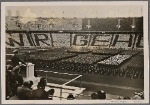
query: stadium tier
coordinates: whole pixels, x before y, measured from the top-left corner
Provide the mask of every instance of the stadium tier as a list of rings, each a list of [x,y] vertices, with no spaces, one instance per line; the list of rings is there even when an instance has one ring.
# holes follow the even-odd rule
[[[6,17],[6,28],[9,30],[81,30],[82,28],[82,19],[72,18],[30,18],[18,17],[20,18],[16,17]]]
[[[62,47],[67,47],[76,46],[83,47],[81,46],[88,47],[93,47],[97,46],[103,48],[120,48],[135,49],[139,48],[139,49],[143,48],[143,24],[142,26],[143,17],[124,18],[70,18],[34,18],[12,17],[6,17],[6,47],[10,47],[29,46],[41,46]],[[121,22],[118,24],[122,27],[121,28],[117,28],[118,23],[118,19],[121,19]],[[132,22],[134,19],[134,28],[130,27],[133,25]]]
[[[97,37],[98,35],[90,34],[92,35],[81,35],[83,34],[77,35],[75,33],[74,37],[72,34],[60,33],[34,33],[30,34],[24,33],[6,33],[6,47],[8,48],[12,47],[29,46],[44,46],[57,47],[61,48],[62,47],[69,47],[76,46],[76,48],[85,47],[93,48],[92,47],[106,48],[119,49],[117,48],[128,49],[142,49],[143,47],[143,40],[141,34],[125,35],[127,34],[120,35],[116,34],[112,35],[110,33],[109,38],[109,40],[104,40],[106,36],[104,35],[100,35],[102,37]],[[121,37],[121,39],[118,39],[118,37]],[[97,38],[92,38],[95,37]],[[125,39],[123,38],[126,37]]]
[[[135,28],[136,31],[143,31],[142,25],[143,19],[143,17],[121,18],[40,18],[42,17],[37,18],[33,18],[15,17],[8,17],[7,15],[6,20],[6,28],[9,30],[89,30],[88,28],[87,28],[89,24],[92,27],[89,29],[92,31],[117,31],[116,25],[118,24],[118,19],[122,20],[121,21],[120,24],[121,26],[120,31],[132,31],[131,25],[132,25],[134,19],[135,24],[133,25],[137,26]]]

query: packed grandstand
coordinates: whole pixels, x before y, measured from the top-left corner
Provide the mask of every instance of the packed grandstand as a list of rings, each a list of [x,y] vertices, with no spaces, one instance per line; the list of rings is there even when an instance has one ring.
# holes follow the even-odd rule
[[[62,84],[71,79],[77,74],[82,75],[82,87],[86,89],[80,94],[72,93],[60,98],[71,100],[100,99],[118,99],[122,100],[127,99],[144,99],[144,66],[143,43],[143,17],[113,18],[45,18],[30,18],[10,16],[6,16],[6,74],[6,99],[17,99],[24,100],[39,99],[55,100],[55,93],[56,91],[54,87],[52,87],[47,91],[44,90],[48,83],[53,83]],[[36,77],[42,77],[36,88],[40,88],[44,95],[40,96],[37,94],[39,90],[34,90],[33,86],[33,81],[24,81],[22,76],[18,72],[18,68],[12,66],[12,60],[13,52],[16,48],[20,59],[24,62],[32,62],[35,66]],[[72,86],[79,87],[79,86],[76,80],[67,85]],[[21,87],[26,87],[26,91],[28,91],[28,94],[21,91]],[[60,73],[65,74],[60,76]],[[73,76],[68,75],[66,76],[67,73]],[[47,79],[45,81],[45,74]],[[119,22],[121,19],[121,23]]]

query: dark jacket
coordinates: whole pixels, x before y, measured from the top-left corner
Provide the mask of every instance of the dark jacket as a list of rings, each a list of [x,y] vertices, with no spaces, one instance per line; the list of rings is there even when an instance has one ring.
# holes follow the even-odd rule
[[[18,87],[17,92],[17,96],[18,96],[20,100],[31,100],[32,98],[32,90],[25,86],[20,86],[22,87]]]
[[[18,63],[21,62],[21,61],[19,57],[20,56],[16,54],[11,58],[12,64],[13,68],[14,67],[20,64]]]
[[[33,99],[38,100],[44,100],[48,99],[48,95],[46,91],[42,88],[37,88],[39,89],[33,90]]]

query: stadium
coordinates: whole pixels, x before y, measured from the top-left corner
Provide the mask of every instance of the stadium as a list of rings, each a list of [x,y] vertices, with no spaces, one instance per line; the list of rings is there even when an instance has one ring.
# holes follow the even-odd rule
[[[12,87],[11,80],[13,78],[10,73],[11,69],[14,73],[17,69],[9,66],[13,63],[11,60],[14,55],[14,50],[18,49],[17,50],[18,55],[21,60],[26,63],[30,63],[34,64],[34,76],[37,78],[45,78],[46,82],[45,89],[46,93],[49,89],[54,90],[53,94],[47,99],[59,100],[91,100],[95,99],[110,100],[112,99],[117,100],[123,100],[140,99],[144,99],[143,93],[144,89],[144,65],[143,42],[143,16],[133,17],[107,17],[102,18],[96,17],[90,18],[86,17],[82,18],[78,17],[24,17],[20,16],[18,11],[16,12],[17,16],[11,16],[11,10],[9,10],[7,15],[5,19],[6,37],[6,67],[6,75],[6,87],[9,89],[6,89],[6,99],[14,99],[11,97],[16,96],[17,93],[13,93],[14,85]],[[33,79],[33,86],[38,81]],[[26,75],[22,72],[21,75],[23,77]],[[25,84],[23,83],[21,84],[28,85],[26,80]],[[20,67],[20,71],[24,69]],[[33,90],[36,87],[32,87]],[[41,98],[35,98],[39,100]]]

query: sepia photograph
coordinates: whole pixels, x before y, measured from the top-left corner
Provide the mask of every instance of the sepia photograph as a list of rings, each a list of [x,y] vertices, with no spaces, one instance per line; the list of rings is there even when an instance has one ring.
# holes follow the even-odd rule
[[[94,1],[56,2],[52,2],[2,2],[1,9],[1,93],[1,100],[2,104],[103,104],[105,103],[110,104],[121,103],[125,104],[136,103],[140,104],[145,103],[149,103],[149,57],[148,34],[148,1]]]

